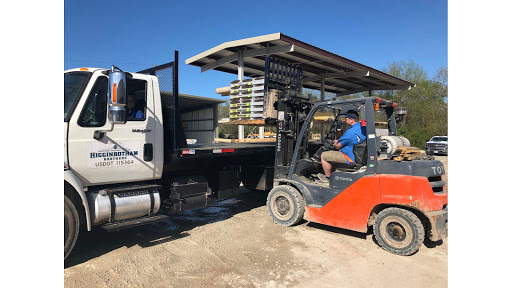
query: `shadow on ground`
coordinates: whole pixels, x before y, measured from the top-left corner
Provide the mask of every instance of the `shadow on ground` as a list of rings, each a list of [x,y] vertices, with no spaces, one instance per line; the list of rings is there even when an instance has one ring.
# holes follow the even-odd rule
[[[88,261],[122,247],[131,247],[137,245],[141,247],[150,247],[189,236],[188,231],[200,226],[228,219],[239,213],[245,212],[266,205],[267,192],[251,192],[240,186],[240,195],[235,198],[226,199],[215,203],[207,207],[190,210],[171,215],[169,219],[159,222],[153,223],[116,232],[108,232],[100,227],[93,227],[93,231],[89,232],[85,231],[81,231],[74,249],[65,262],[65,269]]]
[[[375,244],[379,246],[378,242],[373,234],[373,226],[370,226],[367,233],[363,233],[330,226],[325,225],[311,222],[305,224],[309,227],[340,234],[358,238],[363,239],[367,239],[367,235],[372,235],[372,239]],[[444,243],[443,240],[435,241],[431,241],[427,236],[423,242],[424,246],[430,249],[440,246]]]
[[[310,227],[323,230],[332,232],[358,238],[362,239],[366,239],[366,233],[363,233],[345,229],[341,228],[334,227],[321,224],[312,222],[309,222],[306,226]]]

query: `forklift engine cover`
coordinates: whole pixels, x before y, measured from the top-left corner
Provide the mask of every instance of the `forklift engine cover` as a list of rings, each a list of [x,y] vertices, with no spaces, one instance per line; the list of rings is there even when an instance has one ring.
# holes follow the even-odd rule
[[[370,217],[375,208],[382,204],[389,206],[400,206],[405,207],[423,214],[428,218],[432,227],[440,227],[436,231],[432,231],[433,241],[440,239],[438,235],[442,235],[446,225],[437,222],[442,221],[439,216],[447,215],[447,194],[443,189],[438,193],[434,193],[431,185],[427,177],[419,176],[388,174],[374,174],[376,175],[363,177],[351,185],[322,207],[306,206],[305,220],[356,231],[366,233],[368,228]],[[446,211],[444,214],[438,211]]]

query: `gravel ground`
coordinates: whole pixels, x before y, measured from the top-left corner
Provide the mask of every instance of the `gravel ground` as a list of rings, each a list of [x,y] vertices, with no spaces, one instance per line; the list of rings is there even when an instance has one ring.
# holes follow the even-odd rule
[[[293,227],[282,227],[272,222],[265,206],[266,193],[249,192],[241,186],[241,193],[239,197],[218,202],[212,206],[176,214],[171,220],[116,232],[109,233],[100,229],[92,232],[82,233],[73,252],[65,263],[64,278],[65,287],[398,287],[447,287],[448,273],[448,239],[433,243],[427,240],[416,254],[406,257],[393,255],[378,247],[372,235],[306,222]],[[448,171],[447,157],[437,156],[443,163]],[[443,179],[447,182],[447,174]]]

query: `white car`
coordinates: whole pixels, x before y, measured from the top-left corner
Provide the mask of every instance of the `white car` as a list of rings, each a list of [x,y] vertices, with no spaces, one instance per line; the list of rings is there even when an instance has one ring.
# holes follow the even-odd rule
[[[435,154],[440,155],[442,154],[447,155],[448,153],[448,136],[433,136],[427,143],[426,141],[425,150],[426,154]]]

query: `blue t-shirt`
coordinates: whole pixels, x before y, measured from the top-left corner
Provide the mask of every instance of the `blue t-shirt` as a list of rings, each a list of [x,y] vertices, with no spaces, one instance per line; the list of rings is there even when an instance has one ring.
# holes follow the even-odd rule
[[[340,151],[349,157],[353,162],[355,157],[353,153],[353,145],[360,143],[366,139],[365,133],[363,133],[361,123],[357,122],[348,129],[345,132],[338,140],[342,147]],[[349,163],[348,159],[346,163]],[[359,140],[358,137],[356,137],[359,136]]]
[[[140,110],[132,110],[128,112],[127,118],[130,119],[140,119],[144,118],[144,115],[142,111]]]

